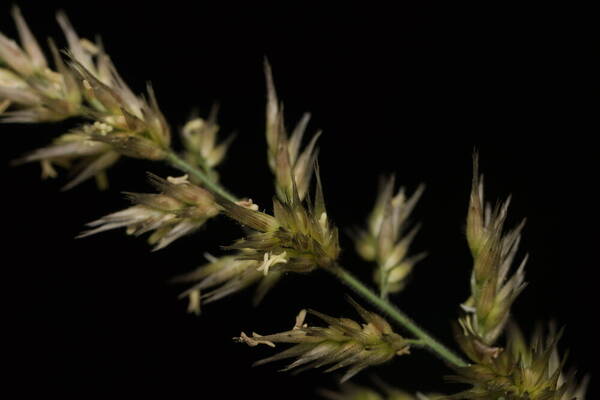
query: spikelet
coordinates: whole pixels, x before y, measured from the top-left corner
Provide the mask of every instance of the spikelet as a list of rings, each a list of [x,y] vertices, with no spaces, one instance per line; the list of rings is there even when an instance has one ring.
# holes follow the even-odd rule
[[[297,124],[290,135],[286,131],[283,112],[283,106],[278,100],[269,63],[265,60],[265,72],[267,87],[266,134],[268,149],[268,159],[269,165],[275,176],[275,185],[278,198],[283,201],[292,197],[294,182],[299,199],[303,201],[308,193],[313,173],[313,166],[317,157],[316,143],[321,133],[317,132],[311,139],[306,147],[301,152],[301,145],[311,114],[305,114]]]
[[[283,371],[299,368],[298,372],[304,370],[312,368],[328,367],[325,372],[331,372],[343,368],[348,368],[340,382],[346,381],[367,367],[381,364],[397,356],[408,354],[410,349],[407,341],[399,335],[393,332],[389,324],[379,315],[367,311],[355,302],[351,303],[364,320],[363,324],[347,318],[334,318],[313,310],[302,310],[298,316],[292,330],[276,334],[262,336],[255,333],[250,337],[242,332],[240,336],[234,339],[252,346],[264,344],[275,348],[275,343],[291,343],[295,345],[273,356],[257,361],[254,365],[259,365],[289,358],[297,359],[286,367]],[[308,312],[329,325],[326,327],[313,327],[304,323],[304,318]]]
[[[287,202],[283,202],[275,197],[273,215],[247,208],[223,198],[217,196],[217,200],[226,215],[252,230],[245,238],[239,240],[226,248],[244,252],[243,259],[254,260],[259,263],[258,269],[266,275],[271,271],[309,272],[319,267],[324,268],[330,267],[336,260],[340,251],[338,239],[338,232],[328,219],[323,198],[321,183],[317,175],[317,187],[314,203],[310,202],[303,204],[300,200],[294,186],[291,199]]]
[[[478,158],[474,155],[474,174],[466,229],[467,239],[474,261],[471,279],[471,296],[462,306],[462,316],[459,321],[464,334],[458,336],[459,344],[472,359],[477,352],[482,357],[494,356],[499,350],[493,346],[495,342],[502,332],[509,318],[511,305],[524,288],[524,268],[527,258],[526,256],[511,277],[510,271],[517,252],[524,221],[515,228],[505,233],[504,226],[510,199],[494,207],[484,202],[482,178],[478,175]]]
[[[160,194],[128,193],[128,197],[136,204],[124,210],[110,214],[87,224],[91,229],[82,233],[77,237],[84,237],[109,230],[125,227],[128,234],[139,235],[153,231],[148,240],[150,244],[154,245],[154,250],[162,249],[180,237],[190,234],[198,229],[209,219],[217,215],[220,210],[213,197],[208,191],[187,181],[187,177],[163,179],[150,173],[150,181],[161,192]]]
[[[356,249],[363,259],[375,263],[373,278],[384,298],[388,294],[400,291],[405,287],[406,281],[415,264],[424,258],[425,254],[409,255],[409,248],[420,226],[410,227],[410,216],[424,189],[423,185],[419,186],[409,198],[405,193],[405,189],[401,187],[395,195],[393,194],[394,188],[394,178],[392,177],[382,184],[374,207],[367,221],[367,229],[358,231],[354,236],[354,240]]]
[[[563,370],[566,357],[559,357],[557,346],[562,332],[557,333],[551,328],[548,334],[544,336],[543,329],[538,329],[529,344],[525,340],[522,334],[516,325],[510,323],[508,331],[508,341],[506,349],[494,357],[480,358],[475,364],[462,368],[456,368],[458,375],[450,377],[451,380],[472,385],[471,389],[449,397],[451,399],[483,400],[503,398],[509,400],[585,400],[585,395],[587,379],[578,384],[573,373],[564,374]]]
[[[195,283],[191,287],[183,292],[179,297],[189,299],[188,311],[200,315],[202,305],[210,303],[243,290],[253,285],[257,285],[254,301],[254,305],[259,304],[267,293],[279,280],[283,275],[279,272],[272,272],[267,275],[258,270],[258,263],[254,260],[244,260],[242,254],[227,256],[216,258],[210,255],[204,254],[209,262],[188,273],[175,277],[172,282],[183,283]]]
[[[56,70],[50,69],[47,61],[37,41],[28,27],[18,7],[14,6],[12,12],[21,42],[21,46],[0,32],[0,105],[0,122],[23,123],[58,121],[79,114],[82,98],[80,91],[71,73],[61,60],[53,40],[49,42]]]
[[[162,160],[166,158],[170,145],[170,129],[159,108],[151,85],[147,89],[147,98],[136,96],[124,82],[100,43],[93,43],[79,37],[64,14],[58,13],[57,19],[67,39],[69,60],[65,63],[51,40],[50,45],[57,71],[51,71],[40,61],[43,56],[33,43],[33,37],[23,30],[27,27],[16,8],[15,16],[26,51],[22,51],[15,43],[0,35],[0,57],[8,68],[0,68],[0,94],[1,114],[3,122],[22,122],[26,123],[52,121],[74,116],[86,117],[90,122],[58,138],[50,145],[32,152],[17,160],[15,164],[38,161],[42,164],[44,178],[58,175],[52,166],[57,165],[70,169],[76,176],[65,188],[70,188],[92,177],[96,177],[101,183],[107,182],[104,171],[116,163],[120,155],[151,160]]]
[[[70,169],[74,177],[62,189],[66,190],[72,188],[89,179],[95,177],[99,183],[104,182],[105,172],[119,160],[121,155],[113,149],[110,145],[90,139],[90,134],[100,135],[112,129],[109,125],[97,122],[93,124],[83,126],[72,130],[68,133],[60,136],[50,145],[33,151],[14,162],[16,164],[39,161],[42,166],[42,178],[57,177],[55,166]],[[102,184],[101,189],[106,188]]]
[[[209,177],[213,181],[217,182],[219,177],[214,168],[224,160],[226,153],[235,136],[231,135],[221,142],[217,142],[218,134],[220,128],[216,121],[217,108],[215,105],[207,119],[197,117],[190,120],[185,124],[181,131],[182,142],[185,150],[183,154],[184,159],[190,164],[201,168]]]
[[[302,199],[292,161],[298,155],[296,150],[290,151],[284,131],[280,130],[274,132],[272,127],[273,119],[282,119],[281,114],[273,105],[276,101],[268,64],[265,65],[269,90],[269,101],[267,105],[267,135],[269,146],[269,154],[274,157],[272,166],[276,177],[276,196],[273,201],[273,215],[247,208],[217,196],[217,200],[223,208],[225,214],[254,231],[227,248],[242,251],[245,259],[259,262],[258,270],[266,275],[271,271],[309,272],[318,267],[327,268],[336,261],[340,251],[339,244],[338,231],[329,220],[326,211],[321,182],[316,163],[306,167],[311,170],[298,175],[304,180],[302,185],[307,185],[314,172],[317,178],[314,200]],[[300,157],[314,160],[313,149],[310,145]],[[278,142],[275,150],[271,147],[273,140]],[[298,138],[293,148],[297,149],[299,142]]]

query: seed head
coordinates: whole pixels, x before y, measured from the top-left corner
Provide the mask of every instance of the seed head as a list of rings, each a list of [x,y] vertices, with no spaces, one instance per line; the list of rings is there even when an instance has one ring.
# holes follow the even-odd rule
[[[528,257],[524,258],[516,272],[509,278],[509,273],[517,252],[524,221],[512,230],[504,233],[504,225],[507,215],[509,200],[492,208],[490,204],[484,204],[482,178],[478,175],[477,154],[474,158],[474,176],[466,227],[467,238],[474,262],[471,280],[471,296],[462,306],[463,316],[459,321],[465,333],[461,345],[469,347],[469,338],[477,338],[482,345],[491,346],[501,334],[509,317],[511,305],[524,288],[524,267]]]
[[[188,310],[199,315],[202,304],[207,304],[240,291],[250,286],[258,284],[253,304],[258,304],[272,287],[278,282],[282,275],[280,272],[272,271],[267,275],[258,270],[258,261],[243,259],[243,254],[238,255],[226,256],[217,258],[207,255],[208,263],[201,266],[192,272],[177,277],[172,281],[184,283],[194,283],[194,285],[182,293],[180,297],[187,297],[190,301]]]
[[[373,276],[375,281],[383,294],[398,292],[404,288],[407,277],[416,263],[423,258],[425,254],[409,255],[409,248],[418,230],[418,226],[411,228],[410,216],[424,189],[423,185],[419,186],[411,196],[407,198],[404,188],[400,188],[396,195],[393,194],[394,188],[394,178],[392,177],[382,184],[374,208],[367,221],[367,229],[358,232],[354,238],[357,251],[365,260],[377,263]]]
[[[467,353],[474,363],[467,367],[457,369],[458,375],[451,377],[451,380],[472,385],[471,389],[449,397],[449,399],[485,400],[503,398],[509,400],[585,400],[585,395],[587,379],[578,384],[574,377],[574,373],[563,374],[565,358],[559,356],[557,345],[562,332],[557,333],[551,328],[548,335],[544,335],[542,329],[538,329],[530,343],[526,342],[521,332],[514,324],[510,324],[508,331],[508,341],[506,350],[499,349],[495,355],[491,355],[475,351]]]
[[[149,100],[138,97],[132,92],[119,75],[109,58],[102,59],[110,73],[110,79],[106,79],[108,83],[102,81],[90,71],[71,54],[71,60],[69,64],[76,77],[81,84],[87,101],[92,107],[86,110],[87,116],[92,119],[103,122],[113,127],[113,134],[132,136],[143,139],[156,148],[164,150],[170,146],[170,129],[163,115],[160,110],[152,87],[148,84],[147,91]],[[111,135],[92,137],[96,140],[107,141]],[[140,153],[135,156],[141,158],[157,159],[158,158],[145,157],[144,153]],[[119,151],[122,147],[117,144],[116,147]]]
[[[123,227],[127,227],[127,233],[138,236],[147,232],[154,231],[147,241],[154,246],[154,250],[162,249],[177,239],[193,232],[199,228],[209,219],[217,215],[220,210],[213,197],[207,190],[192,184],[181,178],[172,178],[165,180],[154,175],[149,175],[151,183],[162,193],[158,194],[134,193],[127,193],[128,197],[137,205],[108,215],[87,224],[91,229],[82,233],[77,237],[86,237],[100,232]]]
[[[184,158],[191,164],[201,168],[211,175],[214,180],[218,180],[218,175],[213,169],[224,160],[226,153],[234,138],[234,134],[217,144],[217,135],[220,128],[216,121],[217,108],[214,106],[208,119],[194,118],[187,122],[181,131],[183,142],[185,149]]]
[[[55,176],[54,164],[66,167],[76,164],[77,176],[64,188],[69,188],[91,177],[96,177],[101,186],[105,186],[106,178],[104,171],[116,162],[119,155],[160,161],[165,158],[170,145],[170,129],[158,106],[153,90],[148,85],[147,98],[136,96],[124,82],[100,42],[94,43],[79,37],[64,14],[58,13],[57,19],[68,41],[68,62],[63,61],[53,41],[49,42],[55,65],[56,71],[50,69],[18,10],[14,8],[14,15],[24,49],[0,34],[0,114],[4,122],[34,122],[53,121],[79,115],[92,121],[55,140],[52,145],[36,150],[16,162],[41,161],[44,176]]]
[[[78,113],[81,101],[81,97],[75,81],[65,67],[52,40],[48,41],[55,63],[56,71],[49,68],[48,63],[38,43],[26,23],[18,7],[14,7],[12,12],[21,42],[21,46],[1,33],[0,34],[0,77],[0,102],[3,106],[0,114],[3,122],[11,122],[22,123],[55,121],[65,119]]]
[[[265,213],[244,207],[222,198],[216,199],[223,208],[225,214],[252,230],[247,237],[239,240],[226,248],[242,251],[244,259],[255,260],[258,264],[257,268],[266,275],[272,271],[309,272],[318,267],[326,268],[332,265],[339,255],[338,231],[328,220],[324,204],[320,180],[318,178],[317,189],[314,202],[302,203],[294,189],[292,199],[285,203],[276,198],[273,202],[274,206],[273,216]]]
[[[310,185],[313,173],[313,166],[317,157],[316,142],[321,132],[316,133],[302,152],[300,151],[303,138],[311,115],[306,112],[293,130],[290,137],[287,132],[284,121],[283,106],[278,100],[269,63],[265,60],[265,72],[267,87],[266,132],[269,165],[275,176],[275,186],[278,197],[283,201],[292,197],[294,183],[300,200],[304,200]]]
[[[254,364],[258,365],[289,358],[298,358],[282,371],[299,368],[303,370],[328,366],[327,373],[342,368],[349,368],[340,381],[344,382],[365,368],[383,363],[395,357],[409,353],[409,345],[404,338],[393,332],[389,324],[379,315],[369,312],[353,301],[351,303],[364,320],[363,325],[348,318],[334,318],[313,310],[302,311],[296,320],[292,330],[276,334],[262,336],[255,333],[250,337],[243,333],[234,340],[253,346],[264,344],[274,347],[275,343],[294,343],[292,347],[271,357],[259,361]],[[327,323],[328,327],[313,327],[304,323],[304,316],[307,312]]]
[[[282,119],[279,109],[273,109],[276,100],[270,74],[270,70],[267,63],[266,67],[269,92],[269,101],[267,107],[267,136],[270,156],[274,157],[271,165],[276,177],[276,196],[273,201],[273,216],[265,213],[243,207],[226,199],[217,197],[217,201],[224,208],[224,213],[254,231],[245,238],[239,240],[228,248],[243,251],[245,259],[258,261],[258,269],[266,274],[273,270],[278,271],[308,272],[318,267],[329,267],[334,263],[340,252],[337,229],[329,221],[325,207],[321,182],[316,163],[310,165],[310,169],[300,175],[296,174],[294,168],[300,142],[299,136],[292,141],[291,150],[284,130],[272,131],[273,118]],[[313,201],[307,200],[303,201],[303,195],[296,179],[304,179],[300,186],[307,185],[313,173],[317,176],[316,193]],[[314,160],[312,145],[299,158]],[[274,140],[278,142],[275,150],[271,146]]]
[[[96,177],[99,185],[105,185],[105,172],[119,160],[120,155],[108,144],[92,140],[90,135],[99,134],[111,129],[108,125],[96,123],[77,128],[55,139],[51,145],[36,150],[14,161],[15,165],[30,162],[40,162],[42,166],[42,178],[57,176],[54,165],[69,169],[73,169],[76,173],[74,178],[64,186],[64,190],[72,188],[90,178]]]

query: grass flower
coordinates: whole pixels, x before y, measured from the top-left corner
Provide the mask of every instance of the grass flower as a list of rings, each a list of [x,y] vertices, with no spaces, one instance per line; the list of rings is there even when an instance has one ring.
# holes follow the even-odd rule
[[[267,275],[272,271],[309,272],[318,267],[329,267],[335,262],[340,252],[338,235],[338,231],[328,219],[320,180],[315,163],[314,138],[302,154],[298,155],[302,136],[306,123],[302,123],[289,141],[283,125],[283,117],[278,105],[269,65],[265,64],[268,91],[267,114],[267,137],[270,165],[275,175],[276,196],[273,201],[273,216],[268,214],[242,206],[224,198],[217,196],[217,200],[223,208],[225,214],[254,231],[227,248],[242,251],[244,259],[257,261],[257,270]],[[316,193],[313,201],[305,199],[313,172],[317,175]]]
[[[101,80],[72,55],[70,66],[81,83],[87,100],[91,107],[85,110],[88,117],[94,120],[102,122],[112,127],[112,130],[103,135],[91,134],[90,139],[110,144],[117,151],[131,157],[158,160],[166,158],[164,152],[170,145],[170,129],[164,117],[160,111],[152,87],[148,86],[149,102],[134,95],[118,74],[109,58],[105,60],[108,77]]]
[[[349,368],[340,380],[344,382],[365,368],[383,363],[397,356],[408,354],[410,348],[408,342],[401,336],[393,332],[389,324],[380,316],[366,310],[353,301],[351,303],[364,321],[363,325],[348,318],[334,318],[313,310],[302,310],[296,319],[293,329],[285,332],[265,336],[254,334],[250,337],[243,333],[236,340],[252,346],[264,344],[274,347],[276,343],[291,343],[295,346],[273,356],[257,361],[254,365],[259,365],[289,358],[298,358],[288,366],[283,371],[294,369],[299,367],[303,370],[328,366],[325,372],[331,372],[343,368]],[[326,327],[313,327],[304,323],[305,313],[310,313],[329,325]]]
[[[14,7],[12,12],[21,42],[21,46],[0,32],[0,101],[3,105],[0,120],[4,122],[15,122],[22,123],[55,121],[64,119],[78,114],[82,99],[80,91],[74,78],[62,60],[53,41],[49,42],[56,70],[49,69],[48,62],[39,45],[25,21],[18,7]]]
[[[52,177],[57,175],[53,165],[71,168],[76,176],[65,188],[70,188],[92,177],[96,178],[106,187],[105,171],[116,163],[120,155],[151,160],[161,160],[166,159],[170,144],[170,129],[158,106],[153,90],[148,86],[148,100],[135,95],[122,79],[100,43],[95,44],[79,37],[64,14],[58,13],[57,19],[67,39],[69,59],[65,64],[52,41],[51,45],[56,71],[49,70],[44,57],[19,12],[15,7],[14,14],[25,51],[4,36],[0,36],[0,102],[5,110],[1,114],[3,122],[41,122],[58,120],[74,116],[83,117],[91,121],[70,132],[59,137],[49,146],[36,150],[16,161],[20,163],[38,161],[42,163],[43,177]]]
[[[475,400],[493,399],[522,400],[583,400],[585,396],[585,385],[577,386],[573,375],[563,375],[564,359],[559,358],[557,346],[560,335],[552,330],[546,338],[539,329],[530,344],[526,343],[519,329],[513,324],[509,326],[506,348],[499,347],[496,342],[509,323],[510,309],[515,299],[525,286],[524,279],[525,258],[515,273],[509,277],[509,273],[516,255],[524,222],[508,232],[503,232],[510,200],[493,207],[483,201],[483,179],[478,172],[478,156],[474,156],[474,174],[466,229],[467,239],[474,261],[471,283],[471,297],[461,306],[463,314],[455,333],[458,343],[473,364],[457,369],[458,375],[451,378],[459,382],[471,384],[473,388],[448,398]]]
[[[304,151],[298,156],[302,136],[304,128],[297,129],[290,141],[283,127],[283,117],[278,107],[269,65],[265,64],[268,91],[267,114],[267,137],[270,165],[275,175],[276,196],[273,201],[273,216],[259,211],[246,208],[219,196],[218,200],[225,214],[254,231],[245,238],[239,240],[228,248],[243,251],[245,259],[252,259],[260,263],[258,269],[266,274],[273,270],[278,271],[309,272],[318,267],[329,267],[335,262],[340,252],[338,235],[338,231],[329,220],[326,211],[321,182],[315,164],[314,138]],[[306,198],[309,183],[314,172],[317,176],[316,191],[313,202]]]
[[[403,187],[394,195],[394,177],[382,184],[373,210],[367,219],[367,229],[359,231],[354,238],[356,248],[361,257],[370,262],[375,262],[376,266],[373,277],[383,297],[390,293],[401,291],[404,287],[408,276],[416,263],[423,258],[426,254],[409,255],[409,248],[418,230],[418,226],[411,228],[409,219],[412,212],[424,190],[424,185],[419,186],[411,196],[408,198]]]
[[[226,153],[234,138],[234,134],[217,144],[217,135],[220,128],[216,121],[217,108],[215,106],[207,119],[197,118],[193,118],[186,123],[181,131],[181,136],[185,150],[183,158],[191,164],[199,167],[214,181],[218,181],[218,174],[213,169],[224,160]]]
[[[189,306],[188,311],[196,314],[200,314],[202,304],[207,304],[242,290],[253,285],[257,285],[254,301],[255,306],[260,303],[269,290],[277,283],[282,276],[280,272],[272,271],[268,274],[264,274],[259,270],[257,261],[243,259],[243,254],[229,256],[225,256],[217,258],[207,255],[208,263],[201,266],[189,273],[177,277],[172,281],[182,283],[195,283],[191,287],[182,293],[180,297],[189,299]]]
[[[523,223],[510,230],[505,229],[509,200],[495,206],[484,202],[483,179],[475,166],[465,233],[473,261],[469,298],[461,305],[461,314],[455,329],[456,339],[470,363],[426,331],[388,299],[388,294],[403,290],[411,271],[424,254],[411,255],[410,246],[419,228],[411,223],[411,214],[424,190],[421,185],[409,196],[402,187],[396,193],[394,178],[386,180],[381,186],[365,229],[355,235],[355,247],[364,260],[375,264],[373,275],[379,294],[339,264],[340,248],[338,231],[327,215],[317,161],[319,131],[303,146],[310,115],[306,113],[289,133],[285,123],[282,104],[278,100],[269,63],[265,62],[267,96],[266,127],[267,157],[275,185],[272,214],[262,210],[248,198],[239,199],[220,183],[216,168],[223,160],[234,136],[220,140],[215,108],[207,119],[193,118],[181,129],[182,153],[178,153],[171,142],[171,130],[149,85],[145,95],[136,95],[123,80],[100,41],[92,42],[78,35],[65,15],[58,12],[57,19],[67,41],[64,59],[53,40],[49,40],[52,67],[16,6],[12,12],[19,36],[19,43],[0,33],[0,122],[37,123],[79,117],[80,125],[54,138],[51,143],[22,157],[15,163],[40,162],[43,177],[57,177],[56,167],[68,169],[72,176],[65,190],[94,177],[100,188],[107,187],[107,172],[123,157],[164,162],[187,175],[163,179],[150,173],[150,181],[159,193],[126,193],[134,205],[91,222],[79,238],[122,227],[131,235],[149,234],[148,242],[157,250],[198,229],[221,212],[247,228],[245,236],[225,248],[233,252],[217,258],[206,254],[207,263],[172,280],[190,285],[180,296],[189,300],[188,311],[199,315],[203,305],[256,285],[255,304],[288,272],[308,273],[320,267],[385,314],[413,337],[409,340],[394,332],[386,320],[351,301],[363,321],[332,317],[313,310],[302,310],[289,331],[267,335],[241,333],[235,340],[253,346],[286,343],[292,346],[254,364],[258,365],[286,359],[294,359],[284,370],[298,371],[324,367],[326,372],[344,369],[342,383],[366,368],[379,365],[411,351],[411,346],[427,349],[445,361],[457,374],[452,378],[471,387],[453,396],[411,394],[381,383],[376,390],[354,385],[341,387],[341,392],[324,392],[333,400],[357,399],[430,400],[436,399],[503,400],[585,400],[586,380],[579,384],[572,373],[564,374],[565,358],[559,355],[557,344],[561,334],[537,332],[528,344],[518,329],[509,323],[512,304],[524,288],[524,261],[513,271]],[[324,327],[305,324],[307,313],[318,318]],[[507,343],[503,348],[498,342],[508,325]],[[314,174],[316,182],[315,196],[308,196]]]
[[[512,304],[524,288],[524,268],[527,258],[523,259],[515,274],[508,276],[518,249],[523,222],[511,231],[503,232],[510,200],[494,207],[484,203],[483,192],[483,179],[479,176],[477,165],[478,161],[475,155],[474,162],[474,174],[466,229],[467,239],[474,261],[471,282],[471,296],[462,306],[463,316],[459,321],[465,334],[459,337],[459,342],[466,352],[485,351],[494,354],[496,350],[492,346],[502,332],[509,317]]]
[[[39,161],[42,166],[42,178],[58,176],[54,166],[58,166],[69,169],[74,176],[64,187],[65,191],[91,178],[95,178],[100,188],[107,188],[106,171],[118,161],[121,155],[108,144],[92,140],[89,135],[94,134],[99,135],[112,129],[109,125],[97,122],[93,124],[85,125],[72,130],[68,133],[60,136],[50,145],[33,151],[25,156],[15,161],[16,164]]]
[[[550,334],[545,336],[540,328],[534,335],[530,343],[525,341],[521,332],[515,325],[511,325],[508,331],[508,339],[507,348],[496,357],[483,357],[475,355],[471,359],[476,363],[468,367],[457,369],[458,375],[450,378],[455,381],[472,385],[471,389],[449,397],[451,399],[483,400],[503,398],[509,400],[584,400],[587,378],[579,385],[574,378],[574,373],[564,374],[563,370],[565,359],[559,356],[557,344],[561,334],[550,330]]]
[[[154,230],[147,241],[154,246],[154,250],[162,249],[177,239],[195,231],[203,225],[209,219],[217,215],[220,210],[213,197],[208,191],[187,181],[187,177],[181,178],[169,178],[165,180],[157,176],[150,174],[150,182],[161,192],[160,194],[128,193],[128,197],[136,204],[124,210],[110,214],[87,224],[91,229],[82,233],[78,237],[84,237],[109,230],[125,227],[128,234],[140,235]]]
[[[244,259],[252,259],[259,263],[258,269],[267,275],[271,271],[309,272],[318,267],[326,268],[332,265],[339,255],[338,231],[328,220],[322,193],[320,181],[318,180],[314,203],[310,202],[306,204],[301,203],[297,193],[294,188],[292,200],[285,203],[276,198],[273,201],[273,216],[265,213],[247,208],[222,198],[218,199],[219,204],[223,207],[224,213],[248,228],[253,230],[248,236],[227,247],[244,252]]]
[[[275,184],[277,194],[280,199],[284,201],[293,197],[293,187],[295,183],[297,194],[300,200],[304,200],[308,192],[313,173],[313,168],[317,155],[316,145],[320,132],[314,135],[304,150],[300,151],[303,138],[310,118],[310,114],[305,114],[292,131],[291,137],[286,131],[283,113],[283,105],[279,103],[274,84],[270,65],[265,60],[265,72],[267,87],[266,130],[266,136],[268,148],[268,159],[269,165],[276,177]]]

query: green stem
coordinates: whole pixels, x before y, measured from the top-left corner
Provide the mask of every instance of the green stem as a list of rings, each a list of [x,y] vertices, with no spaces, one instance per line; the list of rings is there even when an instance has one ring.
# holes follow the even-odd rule
[[[380,297],[349,272],[339,265],[336,264],[328,270],[358,294],[388,315],[399,324],[423,342],[423,344],[433,352],[452,364],[459,367],[464,367],[468,364],[452,351],[442,344],[420,327],[395,306],[386,300]]]
[[[414,347],[426,347],[426,343],[421,339],[405,339],[406,342],[410,345]]]
[[[354,291],[370,302],[380,310],[386,313],[399,324],[415,336],[422,345],[448,362],[456,366],[462,367],[467,366],[466,362],[426,332],[395,306],[386,299],[382,298],[347,271],[341,266],[336,264],[327,270],[342,281]],[[193,176],[202,182],[205,187],[233,202],[238,200],[235,196],[231,194],[218,183],[210,179],[204,172],[188,163],[173,152],[170,152],[167,158],[170,164],[176,168]]]
[[[205,187],[231,201],[236,202],[239,200],[235,196],[230,193],[219,184],[211,179],[201,170],[191,165],[181,158],[174,152],[169,152],[167,158],[168,162],[173,166],[178,169],[191,175],[201,181]]]

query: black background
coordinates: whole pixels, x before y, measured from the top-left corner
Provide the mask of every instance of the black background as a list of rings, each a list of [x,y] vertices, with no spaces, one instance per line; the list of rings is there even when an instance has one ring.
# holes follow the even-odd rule
[[[450,322],[467,296],[470,261],[463,232],[471,174],[471,152],[479,148],[489,199],[501,199],[512,193],[511,224],[528,217],[522,246],[531,256],[526,275],[530,285],[515,304],[514,317],[529,330],[536,322],[553,319],[567,328],[562,344],[580,371],[592,371],[597,345],[597,159],[597,99],[593,94],[592,53],[597,52],[584,11],[541,8],[506,10],[451,9],[432,6],[381,8],[374,4],[332,7],[214,4],[168,2],[156,5],[88,0],[77,5],[55,2],[21,2],[22,11],[39,39],[50,35],[63,41],[52,14],[63,7],[82,37],[100,34],[122,75],[138,93],[148,80],[153,83],[162,109],[175,130],[184,124],[194,107],[205,116],[214,102],[221,104],[220,121],[224,132],[239,132],[222,170],[222,181],[238,195],[249,196],[268,209],[273,188],[265,161],[263,56],[269,57],[290,126],[307,110],[313,113],[312,131],[322,127],[320,163],[330,217],[341,227],[360,226],[374,201],[379,174],[392,173],[411,190],[423,181],[428,187],[415,215],[424,224],[413,248],[430,254],[415,270],[412,284],[393,301],[447,343],[451,343]],[[127,159],[110,172],[111,191],[98,193],[91,182],[63,194],[59,190],[65,178],[40,183],[38,166],[8,167],[9,160],[46,143],[75,124],[70,122],[46,126],[0,125],[4,160],[3,199],[5,311],[8,352],[16,355],[10,367],[22,390],[37,389],[50,393],[168,393],[170,399],[188,397],[311,398],[317,388],[335,388],[335,377],[312,371],[296,376],[276,372],[278,365],[250,368],[252,361],[272,353],[268,348],[247,348],[230,341],[240,330],[266,333],[289,329],[299,308],[311,307],[333,315],[354,316],[344,299],[344,287],[323,273],[287,277],[256,310],[250,306],[250,291],[208,306],[200,318],[185,313],[185,303],[176,299],[181,288],[167,283],[168,279],[201,263],[205,250],[214,253],[240,235],[239,227],[223,218],[210,222],[207,229],[153,254],[145,242],[116,231],[83,240],[73,240],[85,222],[127,206],[120,191],[148,191],[144,171],[176,175],[170,168]],[[442,379],[449,369],[429,354],[418,352],[360,375],[356,380],[368,384],[372,372],[406,390],[459,390]],[[368,280],[370,269],[353,254],[350,240],[343,234],[343,264]],[[14,37],[9,4],[1,4],[0,31]],[[598,392],[593,384],[589,398]]]

